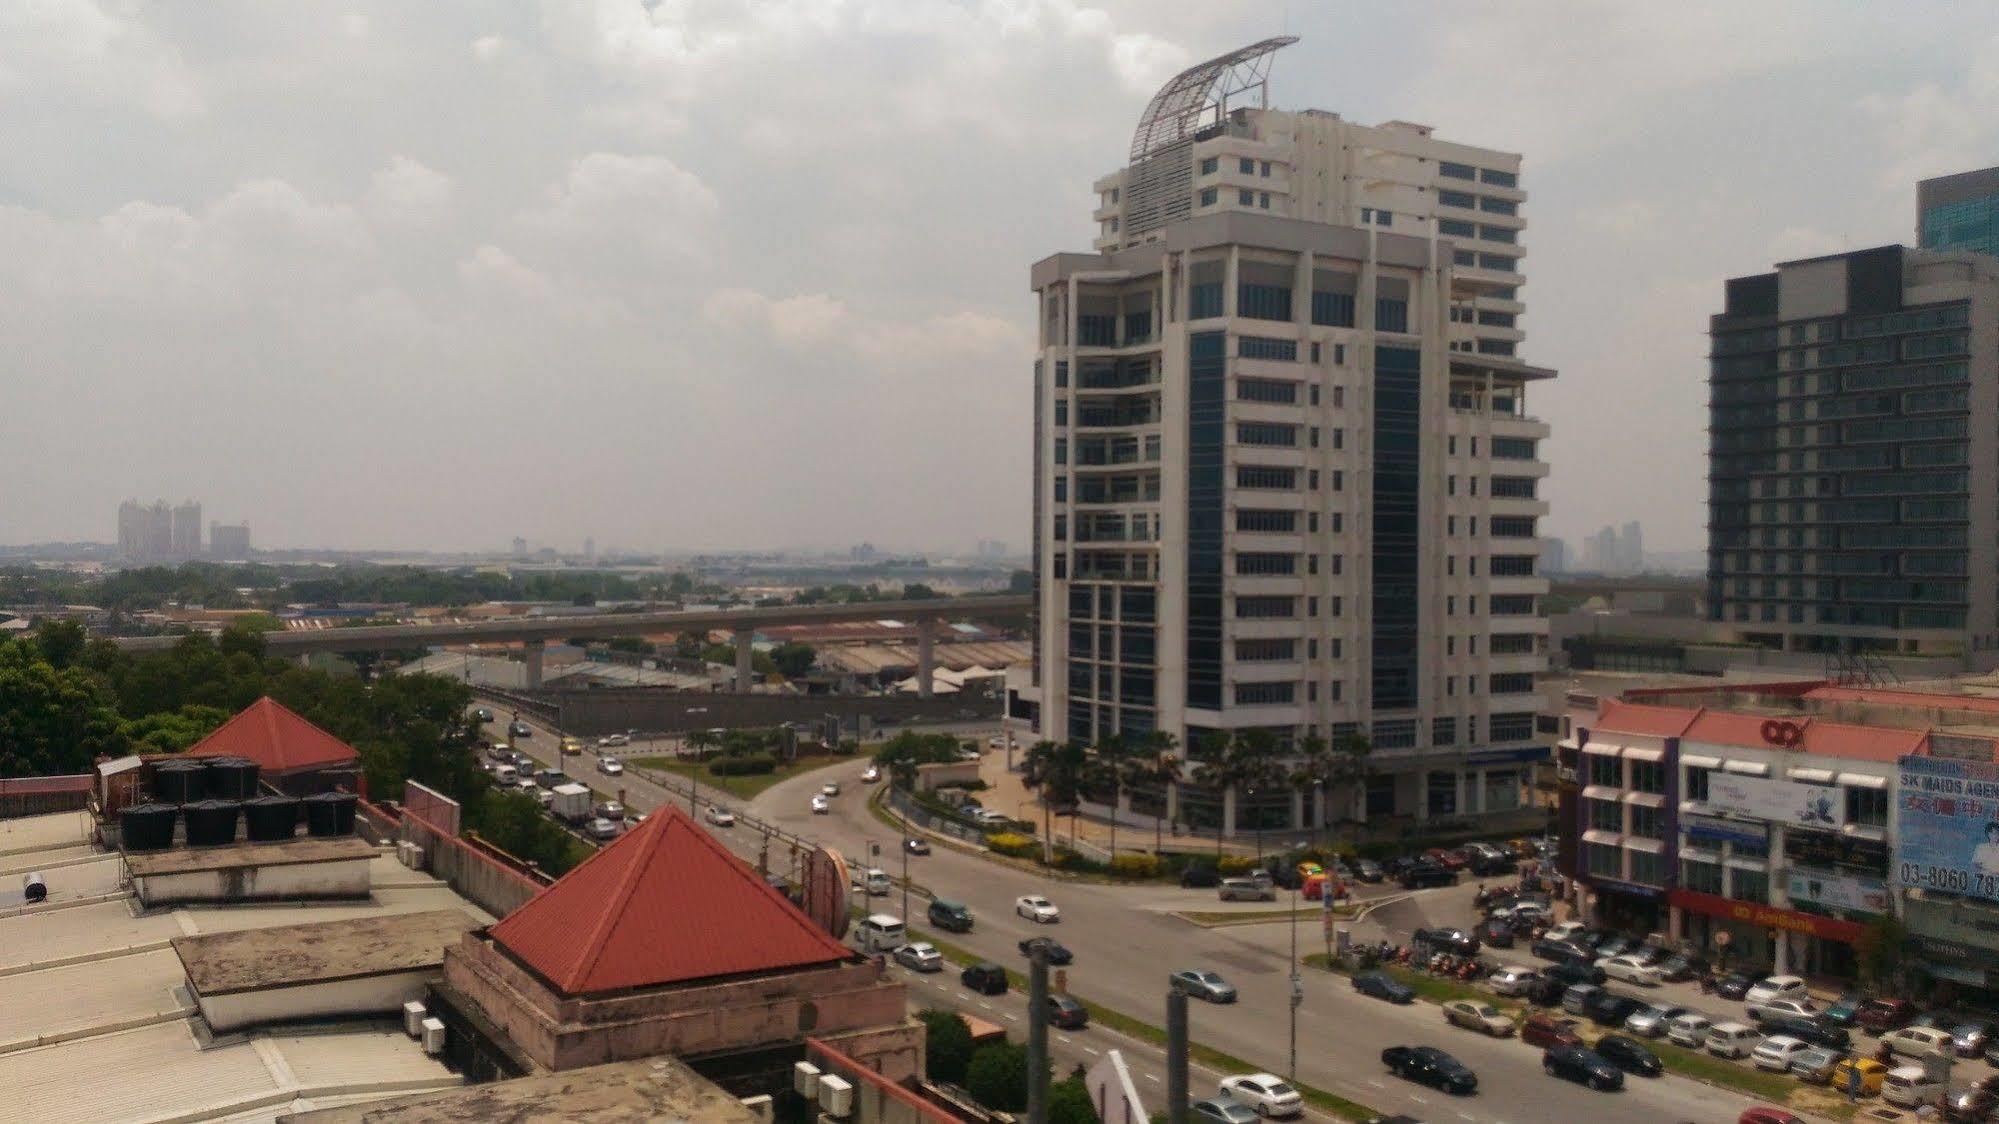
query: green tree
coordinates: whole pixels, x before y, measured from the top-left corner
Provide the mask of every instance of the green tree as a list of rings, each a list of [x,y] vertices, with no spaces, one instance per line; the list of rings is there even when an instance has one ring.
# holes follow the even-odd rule
[[[1891,914],[1878,915],[1864,927],[1856,944],[1856,964],[1862,984],[1871,989],[1884,988],[1896,981],[1902,965],[1908,936],[1905,926]]]
[[[1024,1045],[1002,1040],[980,1046],[971,1056],[964,1085],[973,1098],[986,1107],[1008,1112],[1018,1112],[1026,1109],[1029,1063]]]
[[[130,746],[131,752],[144,754],[175,753],[191,747],[228,720],[231,715],[220,708],[190,705],[173,712],[162,712],[122,722],[121,729]]]
[[[1049,1088],[1048,1103],[1048,1119],[1051,1124],[1099,1124],[1100,1119],[1083,1080],[1072,1076],[1061,1081],[1052,1083]]]
[[[56,670],[61,671],[78,662],[87,644],[87,638],[83,625],[74,621],[51,621],[38,627],[35,634],[35,641],[44,659]]]
[[[963,1086],[973,1050],[973,1044],[969,1028],[960,1015],[953,1011],[931,1007],[919,1013],[918,1017],[925,1027],[925,1070],[930,1080]]]
[[[12,640],[0,644],[0,777],[77,774],[89,770],[97,757],[122,755],[129,745],[112,694],[98,677],[79,665],[58,670],[45,657],[39,644],[31,640]]]
[[[1009,587],[1008,592],[1012,594],[1030,594],[1034,592],[1035,588],[1034,576],[1031,570],[1013,570],[1009,577]]]
[[[786,642],[773,649],[768,655],[777,672],[788,680],[802,677],[810,672],[816,659],[816,651],[809,645],[798,642]]]
[[[1080,795],[1085,772],[1089,764],[1088,750],[1076,741],[1057,742],[1044,740],[1034,744],[1027,751],[1023,781],[1037,790],[1044,814],[1043,848],[1045,861],[1049,858],[1052,845],[1052,816],[1057,805],[1067,808],[1072,816],[1072,841],[1074,806]]]
[[[958,744],[956,738],[943,734],[923,734],[905,730],[882,744],[873,755],[874,761],[890,775],[893,784],[906,790],[914,790],[917,766],[956,760]]]

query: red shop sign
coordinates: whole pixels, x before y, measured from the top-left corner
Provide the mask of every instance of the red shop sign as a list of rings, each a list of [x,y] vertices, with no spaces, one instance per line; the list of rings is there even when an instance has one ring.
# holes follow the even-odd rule
[[[1786,930],[1849,944],[1857,943],[1863,932],[1863,926],[1857,923],[1764,905],[1733,900],[1716,895],[1676,888],[1669,893],[1669,903],[1698,913],[1732,920],[1757,927]]]

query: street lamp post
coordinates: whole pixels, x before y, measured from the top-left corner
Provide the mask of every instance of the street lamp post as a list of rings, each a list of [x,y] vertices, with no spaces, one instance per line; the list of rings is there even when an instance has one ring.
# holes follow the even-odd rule
[[[1297,1015],[1303,997],[1297,950],[1297,923],[1298,891],[1294,888],[1291,892],[1290,933],[1290,990],[1289,1013],[1289,1066],[1286,1079],[1295,1082],[1297,1052]],[[1331,889],[1329,884],[1324,892],[1330,895]]]

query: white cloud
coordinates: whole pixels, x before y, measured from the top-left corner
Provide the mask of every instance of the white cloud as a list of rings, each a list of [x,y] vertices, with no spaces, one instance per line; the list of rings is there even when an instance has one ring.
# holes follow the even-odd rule
[[[714,221],[721,205],[713,191],[697,177],[665,156],[594,152],[573,161],[561,181],[547,189],[542,203],[520,215],[515,223],[542,252],[577,273],[643,272],[660,278],[658,271],[704,258],[714,246]]]
[[[177,52],[149,30],[141,18],[90,0],[31,0],[25,3],[0,4],[0,92],[12,90],[16,98],[31,94],[57,104],[67,98],[128,105],[156,118],[177,119],[201,113],[205,103],[194,79]]]
[[[750,289],[730,288],[713,293],[702,305],[704,317],[715,325],[739,332],[765,333],[786,347],[807,347],[827,341],[846,319],[846,309],[843,303],[825,294],[810,294],[774,299]]]
[[[450,177],[408,156],[399,154],[373,175],[364,206],[378,221],[399,222],[418,221],[434,217],[451,204],[455,185]]]

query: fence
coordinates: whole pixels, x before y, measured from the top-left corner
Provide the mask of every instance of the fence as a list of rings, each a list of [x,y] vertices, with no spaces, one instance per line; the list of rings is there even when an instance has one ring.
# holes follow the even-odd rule
[[[0,819],[77,810],[87,807],[93,792],[93,774],[0,779]]]
[[[917,802],[912,794],[902,789],[891,787],[887,801],[892,809],[909,821],[929,830],[981,847],[985,845],[985,829],[968,819],[946,815]]]
[[[536,895],[553,880],[546,875],[479,840],[459,837],[407,805],[397,811],[362,801],[358,809],[364,835],[376,842],[405,839],[421,846],[427,868],[456,891],[496,917],[503,917]]]

